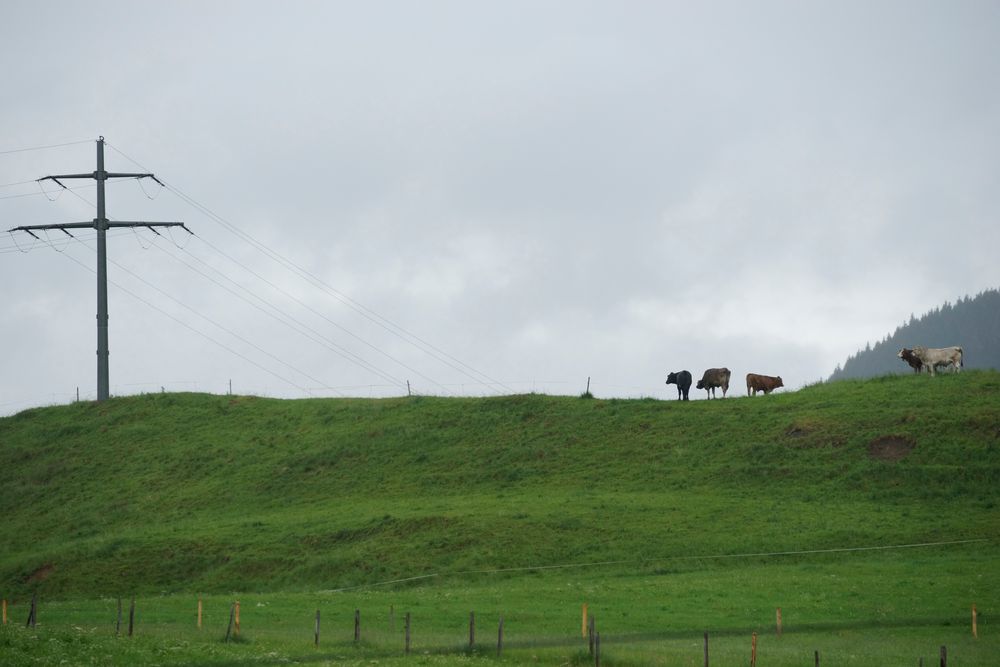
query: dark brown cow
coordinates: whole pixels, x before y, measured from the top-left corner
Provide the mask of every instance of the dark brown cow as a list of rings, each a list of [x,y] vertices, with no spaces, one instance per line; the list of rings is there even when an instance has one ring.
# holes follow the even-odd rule
[[[729,387],[731,372],[728,368],[713,368],[705,371],[702,378],[696,385],[698,389],[705,389],[709,398],[715,397],[715,389],[721,387],[724,399]]]
[[[747,394],[755,396],[761,390],[764,394],[768,394],[776,389],[784,386],[781,376],[776,377],[761,375],[752,373],[748,373],[746,377],[747,389]]]
[[[897,356],[907,362],[913,369],[915,373],[921,373],[923,365],[921,360],[914,353],[912,349],[902,348],[899,352]]]

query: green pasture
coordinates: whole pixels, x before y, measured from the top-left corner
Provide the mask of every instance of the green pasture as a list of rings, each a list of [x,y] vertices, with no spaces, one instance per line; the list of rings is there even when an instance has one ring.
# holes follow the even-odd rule
[[[465,664],[471,662],[502,662],[514,664],[593,664],[581,631],[583,603],[587,604],[601,638],[602,665],[703,665],[703,633],[708,632],[711,665],[749,664],[752,633],[758,633],[758,665],[810,665],[817,650],[822,664],[866,666],[936,664],[941,646],[946,646],[952,665],[994,665],[1000,652],[1000,641],[993,618],[1000,603],[996,548],[972,544],[870,553],[737,559],[726,563],[695,561],[668,573],[652,567],[595,566],[560,572],[451,576],[429,584],[368,588],[339,592],[137,596],[134,636],[126,637],[129,599],[125,598],[121,635],[115,638],[116,598],[40,601],[36,628],[23,628],[29,601],[10,607],[11,622],[0,635],[5,664],[158,664]],[[240,600],[241,636],[224,643],[233,601]],[[978,639],[971,637],[971,600],[979,601]],[[469,612],[476,616],[475,649],[468,648]],[[405,615],[411,616],[411,654],[405,655]],[[360,611],[361,641],[353,642],[355,609]],[[499,617],[504,618],[504,648],[497,656]],[[203,628],[196,627],[198,597],[203,601]],[[320,642],[315,646],[315,611],[320,610]],[[782,608],[782,635],[776,635],[776,607]]]
[[[749,664],[751,633],[758,632],[758,665],[811,665],[817,650],[824,665],[937,664],[939,646],[948,646],[951,665],[996,665],[1000,647],[991,630],[1000,602],[1000,373],[982,371],[819,384],[796,392],[712,401],[611,400],[531,395],[484,398],[317,399],[287,400],[190,394],[151,395],[36,409],[0,420],[0,595],[9,601],[10,623],[0,631],[0,664],[222,664],[302,662],[324,664],[508,662],[550,664],[592,664],[580,630],[581,604],[588,603],[602,638],[602,665],[703,665],[703,632],[709,632],[712,665]],[[138,604],[135,637],[113,637],[117,598]],[[233,600],[241,600],[240,641],[222,643]],[[403,615],[413,616],[412,654],[403,656]],[[40,599],[37,627],[23,628],[32,594]],[[477,614],[477,647],[467,650],[469,611]],[[495,655],[499,615],[505,622],[506,650]],[[362,641],[353,642],[354,609],[362,613]],[[205,627],[195,628],[197,597],[205,602]],[[321,646],[312,646],[316,609],[321,611]],[[972,604],[980,611],[978,640],[971,635]],[[776,607],[783,611],[783,636],[774,630]]]

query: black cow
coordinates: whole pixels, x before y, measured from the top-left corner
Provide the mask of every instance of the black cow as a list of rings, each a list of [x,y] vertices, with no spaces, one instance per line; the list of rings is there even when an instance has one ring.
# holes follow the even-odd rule
[[[689,400],[688,394],[692,381],[692,376],[690,372],[686,370],[678,372],[670,372],[666,380],[666,384],[676,384],[678,391],[678,400]]]

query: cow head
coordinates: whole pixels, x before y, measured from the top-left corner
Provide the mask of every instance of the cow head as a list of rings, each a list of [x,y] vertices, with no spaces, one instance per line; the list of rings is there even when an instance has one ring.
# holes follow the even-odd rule
[[[670,372],[666,380],[666,384],[677,384],[677,373],[675,372]]]
[[[782,378],[779,375],[776,379],[776,388],[779,387],[784,387]]]
[[[908,348],[901,348],[897,354],[897,358],[905,359],[908,353],[912,353],[912,351],[907,349]]]
[[[699,389],[704,389],[704,380],[699,380],[696,385],[696,388]]]

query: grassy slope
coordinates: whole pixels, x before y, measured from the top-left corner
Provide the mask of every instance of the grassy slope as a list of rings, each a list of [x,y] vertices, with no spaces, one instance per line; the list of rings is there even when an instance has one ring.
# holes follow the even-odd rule
[[[987,537],[994,552],[1000,517],[1000,373],[968,372],[957,376],[889,378],[828,384],[766,397],[689,402],[594,400],[533,395],[485,399],[281,400],[177,394],[157,395],[33,410],[0,420],[0,545],[0,587],[10,596],[34,591],[65,597],[172,591],[303,590],[334,588],[426,573],[609,560],[654,561],[641,566],[653,572],[694,567],[681,556],[825,548]],[[916,443],[913,451],[898,464],[873,460],[867,446],[879,436],[904,436]]]

